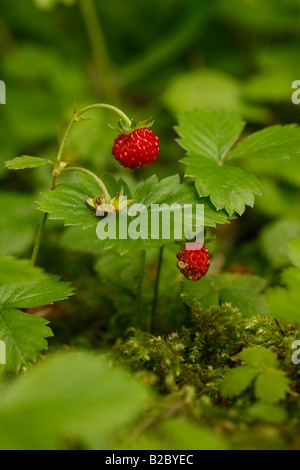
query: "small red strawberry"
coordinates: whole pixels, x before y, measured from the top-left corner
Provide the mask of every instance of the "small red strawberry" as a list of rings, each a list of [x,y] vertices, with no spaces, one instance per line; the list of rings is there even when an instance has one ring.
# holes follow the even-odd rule
[[[197,281],[207,274],[210,266],[210,256],[208,251],[204,244],[195,244],[192,250],[187,250],[184,248],[176,255],[178,260],[177,266],[181,272],[188,280]]]
[[[121,134],[116,138],[112,152],[116,159],[123,167],[127,167],[133,169],[145,166],[155,162],[160,150],[159,146],[160,142],[158,137],[154,135],[153,131],[146,127],[135,130],[129,134]]]

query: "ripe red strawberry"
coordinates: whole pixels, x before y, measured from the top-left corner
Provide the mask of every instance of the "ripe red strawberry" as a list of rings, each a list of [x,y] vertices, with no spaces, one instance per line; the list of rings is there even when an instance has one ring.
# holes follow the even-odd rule
[[[155,162],[160,150],[159,145],[160,142],[158,137],[154,135],[153,131],[145,127],[135,130],[129,134],[122,134],[116,137],[112,153],[122,166],[133,169],[145,166]]]
[[[195,281],[199,280],[206,275],[209,269],[210,265],[210,256],[208,251],[204,244],[195,244],[195,249],[190,250],[182,249],[181,252],[176,255],[178,260],[177,266],[180,270],[183,275],[189,280]]]

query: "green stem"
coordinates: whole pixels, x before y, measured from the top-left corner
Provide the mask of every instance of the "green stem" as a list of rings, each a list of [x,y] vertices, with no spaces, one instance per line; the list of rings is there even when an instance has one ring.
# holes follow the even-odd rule
[[[112,74],[113,68],[107,49],[106,43],[99,18],[98,12],[95,5],[94,0],[80,0],[79,4],[89,37],[96,65],[98,70],[98,74],[101,78],[102,90],[107,100],[117,101],[118,97],[118,91],[116,86],[115,86]]]
[[[74,167],[65,168],[62,164],[62,159],[65,148],[72,129],[75,123],[79,121],[82,115],[92,109],[103,108],[111,110],[115,112],[125,121],[129,128],[131,127],[131,121],[126,114],[119,109],[109,104],[100,103],[88,106],[79,111],[75,110],[73,117],[66,131],[59,149],[57,157],[54,163],[54,169],[52,175],[52,180],[50,188],[50,191],[53,191],[56,185],[57,180],[63,171],[80,171],[88,174],[95,179],[103,191],[106,201],[110,202],[111,199],[107,189],[102,180],[93,173],[88,170],[82,168]],[[48,214],[44,212],[40,225],[35,242],[31,259],[31,264],[35,265],[41,244],[48,215]]]
[[[47,219],[48,215],[48,213],[43,213],[41,221],[37,235],[34,246],[32,256],[30,261],[33,266],[35,265],[41,244]],[[53,191],[54,187],[55,187],[58,176],[57,172],[54,170],[53,172],[51,185],[50,187],[50,191]]]
[[[142,290],[144,277],[146,260],[146,251],[142,249],[141,254],[141,259],[139,276],[137,290],[136,305],[138,318],[141,319],[142,296]],[[139,321],[140,327],[142,327],[142,322],[141,320]]]
[[[68,167],[64,168],[63,172],[67,171],[71,171],[80,172],[84,173],[92,177],[98,184],[102,190],[105,198],[106,202],[109,203],[111,199],[110,195],[105,185],[101,179],[91,171],[84,168],[78,167]]]
[[[91,105],[84,108],[78,112],[76,117],[80,117],[81,116],[88,111],[95,109],[100,108],[108,109],[115,112],[124,120],[128,127],[129,128],[131,128],[132,124],[132,122],[126,114],[124,113],[118,108],[114,106],[103,103],[99,103],[97,104]]]
[[[158,266],[156,278],[155,283],[154,296],[153,300],[151,316],[150,331],[153,333],[155,327],[156,319],[156,314],[157,304],[158,298],[159,286],[161,271],[163,256],[163,252],[164,246],[162,246],[159,251]]]

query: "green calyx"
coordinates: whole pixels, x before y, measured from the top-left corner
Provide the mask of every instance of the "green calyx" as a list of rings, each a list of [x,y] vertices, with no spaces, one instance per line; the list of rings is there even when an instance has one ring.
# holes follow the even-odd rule
[[[115,130],[119,132],[121,131],[122,134],[129,135],[135,131],[141,129],[145,128],[149,128],[153,126],[154,122],[151,117],[147,119],[146,120],[137,122],[133,120],[131,120],[131,124],[130,128],[121,118],[118,122],[119,127],[117,128],[110,125],[108,126]]]

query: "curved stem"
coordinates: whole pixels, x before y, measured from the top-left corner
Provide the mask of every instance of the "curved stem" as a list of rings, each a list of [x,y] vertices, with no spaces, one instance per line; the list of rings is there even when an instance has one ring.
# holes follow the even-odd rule
[[[86,174],[92,177],[98,184],[101,189],[102,189],[106,202],[109,203],[111,199],[110,195],[105,185],[101,179],[91,171],[84,168],[78,167],[67,167],[63,169],[63,172],[68,171],[72,171],[81,172]]]
[[[156,278],[155,283],[154,297],[153,300],[151,316],[150,331],[151,332],[153,333],[155,327],[156,317],[156,311],[158,298],[159,284],[160,279],[161,271],[163,256],[163,251],[164,247],[163,245],[160,249],[159,253],[158,266]]]
[[[55,188],[57,180],[63,171],[80,171],[89,174],[98,183],[104,194],[106,201],[110,202],[111,199],[107,189],[102,180],[93,173],[83,168],[75,167],[64,168],[61,164],[64,151],[69,137],[74,124],[79,121],[82,115],[92,109],[103,108],[111,110],[117,113],[125,122],[130,129],[131,125],[131,121],[126,114],[119,109],[109,104],[100,103],[98,104],[90,105],[77,112],[76,109],[72,119],[66,131],[59,149],[52,174],[52,180],[50,190],[51,192]],[[31,264],[35,265],[39,251],[44,232],[45,225],[47,220],[48,214],[44,212],[40,225],[35,242],[31,259]]]
[[[102,103],[97,103],[99,104],[94,104],[86,107],[81,110],[77,113],[76,117],[80,117],[81,116],[88,111],[95,109],[100,108],[108,109],[115,112],[124,120],[128,127],[129,128],[131,127],[132,123],[128,116],[124,113],[118,108],[114,106],[108,104]]]

